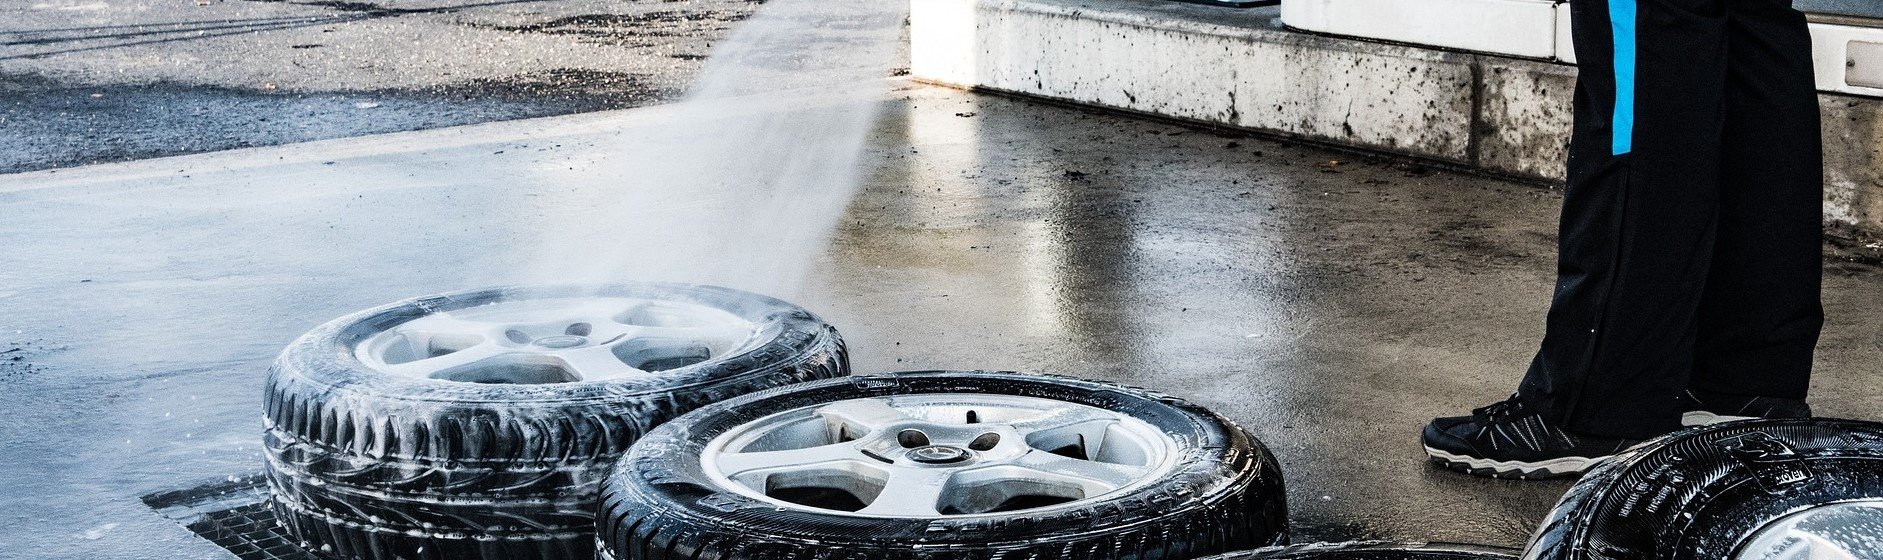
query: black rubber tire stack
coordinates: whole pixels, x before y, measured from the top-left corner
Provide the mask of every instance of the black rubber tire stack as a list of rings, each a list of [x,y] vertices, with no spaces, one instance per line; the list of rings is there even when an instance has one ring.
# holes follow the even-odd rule
[[[645,436],[618,466],[604,488],[598,534],[601,557],[622,560],[769,560],[1134,559],[1183,559],[1239,549],[1286,543],[1286,504],[1279,468],[1271,454],[1242,428],[1205,409],[1165,395],[1098,382],[1006,372],[925,371],[834,379],[766,391],[702,408],[670,422]],[[1077,506],[926,519],[860,517],[784,508],[718,486],[701,468],[705,444],[730,429],[774,413],[849,399],[928,393],[982,393],[1055,399],[1126,413],[1172,433],[1182,448],[1176,471],[1139,489]]]
[[[1779,419],[1742,421],[1690,429],[1653,441],[1603,463],[1578,482],[1557,505],[1527,548],[1526,560],[1614,560],[1651,558],[1661,560],[1714,560],[1731,557],[1735,548],[1759,528],[1790,513],[1809,506],[1862,499],[1883,499],[1883,423],[1824,419]]]
[[[1518,551],[1473,545],[1434,543],[1398,543],[1378,541],[1336,543],[1320,543],[1286,546],[1212,556],[1204,560],[1486,560],[1515,559]]]
[[[848,355],[837,331],[807,311],[775,299],[729,289],[675,284],[624,284],[599,287],[504,288],[463,292],[408,300],[337,319],[304,335],[282,353],[267,378],[265,400],[267,474],[273,511],[288,533],[310,551],[329,558],[373,560],[410,559],[472,560],[585,559],[593,557],[596,498],[603,478],[631,444],[656,425],[706,404],[782,385],[848,375]],[[758,341],[740,353],[638,379],[529,385],[480,384],[399,377],[372,370],[353,355],[357,342],[393,326],[428,314],[512,299],[586,295],[632,297],[706,304],[759,323]]]

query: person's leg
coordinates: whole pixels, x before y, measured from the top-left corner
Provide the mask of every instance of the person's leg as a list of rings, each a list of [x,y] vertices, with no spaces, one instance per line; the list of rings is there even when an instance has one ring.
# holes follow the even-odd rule
[[[1821,304],[1823,162],[1819,107],[1814,83],[1811,40],[1804,15],[1791,7],[1789,0],[1733,0],[1728,7],[1728,63],[1719,224],[1712,268],[1700,309],[1695,365],[1690,385],[1697,393],[1802,400],[1806,395],[1814,349],[1823,320]]]
[[[1575,102],[1575,120],[1559,243],[1558,279],[1545,339],[1516,397],[1465,416],[1433,420],[1421,436],[1429,457],[1448,468],[1484,475],[1544,478],[1577,473],[1643,439],[1677,429],[1693,360],[1697,313],[1712,254],[1718,199],[1726,43],[1725,4],[1740,0],[1572,0],[1573,27],[1580,69]]]
[[[1560,237],[1559,277],[1543,344],[1519,391],[1525,402],[1573,433],[1639,440],[1679,428],[1680,400],[1692,368],[1697,313],[1712,254],[1718,202],[1727,53],[1725,5],[1742,0],[1639,0],[1633,31],[1626,29],[1626,0],[1577,0],[1572,6],[1582,78]]]

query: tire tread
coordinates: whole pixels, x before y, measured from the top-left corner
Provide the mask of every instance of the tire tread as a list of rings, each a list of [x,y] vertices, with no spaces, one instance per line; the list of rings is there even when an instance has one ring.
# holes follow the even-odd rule
[[[812,327],[787,330],[761,349],[710,367],[724,366],[710,383],[693,383],[668,392],[647,391],[535,402],[412,400],[315,380],[355,376],[326,356],[330,338],[310,335],[289,348],[270,372],[264,396],[264,443],[271,507],[289,535],[310,551],[327,558],[370,560],[395,559],[505,560],[592,557],[595,501],[606,473],[632,443],[662,422],[715,401],[791,383],[849,375],[847,349],[836,330],[800,310],[795,323]]]

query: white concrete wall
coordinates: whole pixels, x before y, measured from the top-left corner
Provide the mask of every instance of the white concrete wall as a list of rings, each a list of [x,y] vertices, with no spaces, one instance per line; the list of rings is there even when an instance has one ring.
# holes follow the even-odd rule
[[[1468,161],[1472,72],[1469,56],[1426,49],[1361,44],[1276,30],[1225,26],[1194,20],[1155,19],[1139,14],[1099,11],[1077,3],[1022,0],[913,0],[912,73],[928,81],[1017,92],[1287,134],[1317,140],[1382,149],[1459,162]]]

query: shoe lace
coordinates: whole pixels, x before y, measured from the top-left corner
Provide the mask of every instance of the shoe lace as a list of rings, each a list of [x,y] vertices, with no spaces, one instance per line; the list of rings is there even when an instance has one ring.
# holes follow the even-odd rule
[[[1525,409],[1523,402],[1517,394],[1513,394],[1503,401],[1473,410],[1474,419],[1481,424],[1491,424],[1520,413]]]

